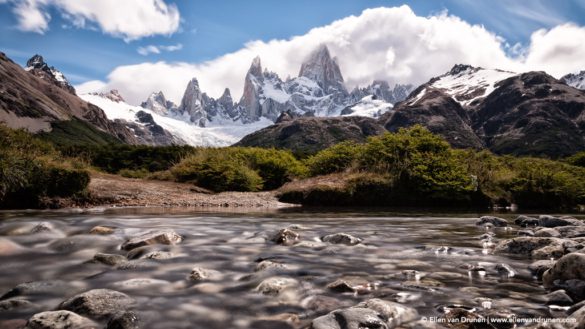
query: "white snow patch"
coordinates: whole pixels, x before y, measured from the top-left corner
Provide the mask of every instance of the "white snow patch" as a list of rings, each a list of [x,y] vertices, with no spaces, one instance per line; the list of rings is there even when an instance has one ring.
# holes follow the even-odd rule
[[[384,101],[385,100],[374,99],[372,94],[363,98],[356,104],[350,107],[353,112],[349,114],[342,116],[354,116],[379,117],[384,113],[392,109],[393,105]]]
[[[219,124],[210,123],[208,127],[203,127],[170,117],[161,115],[148,109],[137,106],[133,106],[123,102],[115,102],[97,95],[85,94],[81,94],[80,98],[101,108],[110,120],[119,119],[131,122],[136,122],[136,112],[143,111],[152,115],[155,122],[177,138],[183,141],[188,145],[197,146],[220,147],[232,145],[248,134],[274,123],[268,119],[263,118],[259,121],[249,124],[245,124],[234,122],[230,125],[223,122]]]

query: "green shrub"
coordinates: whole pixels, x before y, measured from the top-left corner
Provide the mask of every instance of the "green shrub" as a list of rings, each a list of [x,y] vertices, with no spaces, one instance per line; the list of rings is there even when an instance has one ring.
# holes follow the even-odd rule
[[[581,167],[585,167],[585,151],[582,151],[571,156],[566,159],[566,162],[572,165]]]
[[[350,141],[348,142],[343,142],[326,149],[306,159],[305,163],[311,176],[324,175],[344,171],[353,167],[363,151],[362,145]]]

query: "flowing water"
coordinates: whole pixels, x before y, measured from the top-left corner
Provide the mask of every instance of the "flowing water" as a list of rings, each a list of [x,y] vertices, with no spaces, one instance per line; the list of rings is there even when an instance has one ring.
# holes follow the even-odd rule
[[[337,308],[348,307],[370,298],[379,298],[402,303],[415,308],[422,317],[441,316],[450,306],[459,305],[468,308],[495,308],[519,315],[534,317],[558,317],[553,308],[544,305],[543,298],[545,292],[527,268],[531,260],[491,254],[490,243],[516,235],[519,227],[488,229],[474,225],[478,214],[414,214],[374,213],[284,212],[252,214],[242,213],[225,214],[161,210],[126,210],[81,213],[49,212],[32,213],[0,212],[0,294],[4,294],[23,282],[45,282],[45,289],[14,289],[7,297],[29,300],[26,306],[0,311],[0,320],[27,319],[37,312],[56,309],[64,299],[91,289],[106,288],[123,292],[137,300],[132,308],[138,311],[146,328],[303,328],[315,317]],[[131,261],[116,265],[106,265],[92,260],[96,253],[129,255],[119,247],[128,239],[145,232],[172,229],[183,237],[183,241],[175,245],[152,245],[130,254]],[[268,240],[272,234],[287,226],[300,234],[300,243],[290,246],[278,245]],[[272,277],[290,278],[290,287],[277,294],[263,294],[258,287],[262,281]],[[363,238],[363,243],[352,246],[323,243],[319,237],[340,232]],[[326,286],[343,277],[356,289],[331,290]],[[110,235],[87,234],[96,225],[116,228]],[[205,269],[208,277],[199,281],[189,277],[195,267]],[[263,259],[279,266],[262,270],[256,268]],[[508,264],[514,271],[506,270],[496,264]]]

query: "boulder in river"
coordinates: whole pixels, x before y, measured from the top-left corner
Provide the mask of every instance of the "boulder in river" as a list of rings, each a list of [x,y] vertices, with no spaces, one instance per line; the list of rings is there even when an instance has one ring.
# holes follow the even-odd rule
[[[293,278],[283,277],[272,277],[267,279],[266,279],[260,283],[256,289],[258,291],[265,295],[277,295],[286,290],[294,289],[299,286],[299,282]]]
[[[133,249],[147,245],[158,244],[172,245],[180,243],[183,239],[183,237],[175,232],[171,230],[166,230],[162,231],[151,231],[135,237],[128,240],[122,244],[121,249],[128,251]]]
[[[103,264],[111,266],[116,266],[124,263],[128,261],[126,257],[122,255],[115,254],[97,253],[93,256],[93,261]]]
[[[109,320],[105,329],[138,329],[142,327],[142,323],[141,318],[137,312],[133,311],[125,311],[116,314]]]
[[[508,221],[502,218],[497,217],[493,216],[482,216],[476,221],[476,225],[481,226],[490,224],[496,227],[504,227],[508,226]]]
[[[47,281],[32,281],[19,284],[0,297],[1,300],[19,296],[44,295],[58,296],[77,292],[82,290],[85,288],[85,284],[78,282],[71,282],[59,280],[49,280]]]
[[[568,248],[576,247],[579,243],[566,239],[555,238],[547,237],[518,237],[507,240],[501,241],[494,250],[495,253],[506,253],[523,255],[538,259],[543,259],[558,258],[569,252]]]
[[[538,226],[539,222],[539,219],[537,218],[527,216],[523,215],[521,215],[517,217],[514,223],[519,226],[523,227]]]
[[[570,226],[581,226],[585,224],[584,222],[574,218],[566,216],[561,217],[557,217],[549,215],[540,215],[539,218],[539,226],[545,227],[549,227]]]
[[[121,311],[129,308],[135,303],[134,299],[123,293],[117,291],[106,289],[95,289],[74,296],[66,300],[59,305],[58,309],[71,311],[91,318],[102,319],[107,318]]]
[[[321,238],[322,242],[327,242],[333,244],[342,244],[350,246],[356,245],[364,241],[360,238],[344,233],[336,233],[334,234],[326,235]]]
[[[311,326],[312,329],[343,329],[374,328],[387,329],[394,328],[402,324],[414,321],[418,318],[418,314],[416,310],[407,306],[394,302],[387,301],[379,299],[369,299],[353,307],[336,310],[313,320]]]
[[[300,235],[296,232],[290,229],[286,228],[280,230],[276,233],[270,238],[271,241],[277,244],[284,245],[293,245],[299,242],[300,240]]]
[[[561,235],[559,231],[558,231],[554,228],[549,228],[546,227],[536,230],[534,236],[537,237],[561,237]]]
[[[546,271],[543,275],[543,282],[546,287],[552,287],[555,280],[559,280],[564,281],[574,279],[581,280],[585,280],[585,254],[576,253],[572,253],[562,257],[554,264],[552,268]]]
[[[63,310],[59,310],[57,311],[50,311],[34,314],[28,321],[25,328],[28,329],[67,329],[71,328],[80,329],[100,328],[96,323],[91,320],[69,311]]]

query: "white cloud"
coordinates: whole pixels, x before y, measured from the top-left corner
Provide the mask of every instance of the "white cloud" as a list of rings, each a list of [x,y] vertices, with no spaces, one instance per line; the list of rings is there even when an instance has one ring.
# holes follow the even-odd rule
[[[160,62],[121,66],[110,73],[104,89],[116,88],[120,90],[126,99],[135,104],[144,100],[150,92],[161,90],[173,101],[179,102],[185,87],[191,77],[197,77],[203,90],[215,97],[220,96],[225,87],[229,87],[235,100],[241,96],[245,75],[253,58],[257,55],[261,56],[263,66],[277,73],[283,78],[297,75],[303,59],[321,43],[327,44],[332,54],[337,56],[348,88],[369,84],[374,79],[384,79],[392,83],[408,83],[419,84],[450,69],[455,63],[463,63],[490,68],[498,68],[516,71],[543,70],[553,73],[557,77],[578,67],[585,68],[585,44],[578,42],[584,39],[585,28],[572,25],[562,25],[549,30],[541,30],[534,33],[529,46],[522,53],[523,57],[510,57],[506,52],[505,40],[481,26],[469,24],[457,17],[442,13],[428,17],[418,17],[407,5],[403,7],[367,9],[359,16],[350,16],[322,27],[314,28],[306,34],[286,40],[254,41],[247,44],[242,49],[203,63],[172,63]]]
[[[18,21],[19,30],[44,33],[48,28],[50,17],[46,11],[52,6],[58,8],[61,12],[64,19],[68,21],[77,28],[91,28],[95,25],[105,33],[122,38],[127,41],[135,40],[140,38],[160,34],[169,35],[179,30],[180,20],[180,14],[175,4],[167,4],[162,0],[101,0],[97,1],[91,0],[11,0],[14,4],[13,10]]]
[[[182,49],[183,45],[179,43],[180,44],[166,46],[162,45],[159,46],[151,45],[146,46],[137,48],[137,52],[141,55],[146,56],[150,54],[160,54],[162,51],[171,52],[177,51]]]

